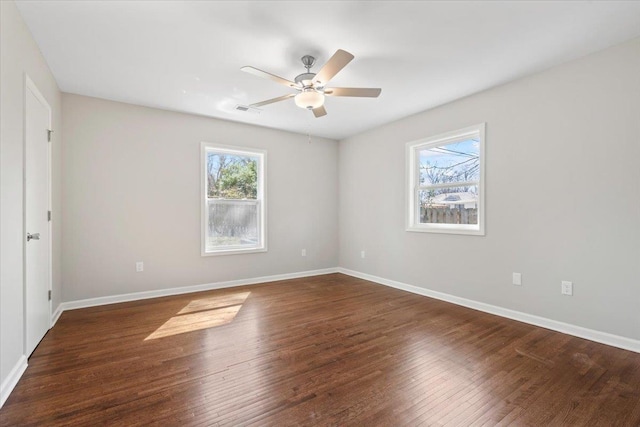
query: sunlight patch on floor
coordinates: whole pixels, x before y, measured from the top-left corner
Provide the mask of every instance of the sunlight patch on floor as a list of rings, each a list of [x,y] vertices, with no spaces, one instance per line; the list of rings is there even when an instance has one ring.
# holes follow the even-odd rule
[[[224,307],[243,304],[251,292],[244,292],[242,293],[237,293],[233,294],[193,300],[177,313],[178,315],[200,311],[209,310]]]
[[[225,325],[233,321],[245,301],[251,292],[243,292],[234,294],[205,298],[191,301],[174,316],[169,319],[152,333],[144,339],[151,340]]]

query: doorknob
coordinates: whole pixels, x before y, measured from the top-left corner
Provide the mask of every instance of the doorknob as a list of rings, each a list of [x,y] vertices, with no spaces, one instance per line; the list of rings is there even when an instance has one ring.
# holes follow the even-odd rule
[[[34,240],[40,240],[40,233],[35,233],[33,234],[27,233],[27,241]]]

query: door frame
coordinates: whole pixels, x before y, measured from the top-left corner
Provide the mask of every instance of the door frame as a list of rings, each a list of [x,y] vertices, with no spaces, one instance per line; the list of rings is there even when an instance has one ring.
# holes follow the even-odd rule
[[[22,236],[23,240],[23,328],[23,354],[26,353],[27,343],[27,257],[26,232],[27,210],[26,201],[27,185],[26,181],[27,173],[27,157],[26,153],[27,139],[27,98],[29,91],[48,109],[48,129],[52,130],[52,110],[50,105],[28,74],[25,73],[23,116],[23,228]],[[48,210],[52,211],[52,142],[47,142],[47,202]],[[53,237],[52,228],[53,218],[48,222],[47,231],[49,237],[48,252],[48,264],[47,268],[48,276],[47,288],[52,293],[52,246]],[[53,297],[47,302],[49,303],[48,329],[52,327],[51,318]]]

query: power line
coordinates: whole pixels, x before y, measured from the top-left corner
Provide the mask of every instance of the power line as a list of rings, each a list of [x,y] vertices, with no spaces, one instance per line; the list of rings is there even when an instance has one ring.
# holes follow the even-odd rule
[[[430,150],[441,150],[447,153],[448,153],[465,156],[470,157],[478,157],[478,155],[452,150],[447,149],[442,147],[436,147]]]
[[[431,166],[432,165],[422,166],[421,164],[421,168],[432,169],[439,169],[443,170],[450,169],[469,162],[476,160],[478,160],[478,157],[474,157],[463,161],[456,164],[445,167],[440,167],[435,165]]]

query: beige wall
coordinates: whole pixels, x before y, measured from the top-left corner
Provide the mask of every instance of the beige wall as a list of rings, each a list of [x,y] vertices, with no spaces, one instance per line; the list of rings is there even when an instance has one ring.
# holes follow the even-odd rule
[[[242,124],[68,94],[63,94],[63,107],[65,142],[63,276],[65,301],[241,279],[335,267],[337,263],[337,141],[316,138],[309,144],[307,136]],[[200,252],[200,141],[267,150],[267,183],[268,253],[201,257]],[[135,273],[135,261],[144,261],[145,272]],[[302,248],[307,249],[307,257],[300,256]]]
[[[29,76],[52,107],[53,130],[52,155],[53,177],[52,187],[53,219],[53,298],[54,308],[61,302],[61,196],[61,163],[62,143],[61,120],[61,96],[56,83],[45,61],[21,17],[13,1],[0,1],[0,103],[0,237],[0,382],[4,383],[10,371],[15,367],[24,351],[23,251],[24,247],[23,175],[25,74]]]
[[[538,74],[386,125],[340,142],[339,162],[340,184],[340,266],[392,280],[633,339],[640,339],[640,288],[637,274],[640,258],[640,38]],[[469,126],[486,121],[486,237],[405,232],[405,142]],[[574,281],[574,295],[570,297],[560,295],[560,280]],[[511,286],[511,272],[522,272],[523,287]],[[366,250],[366,259],[360,258],[360,250]]]

